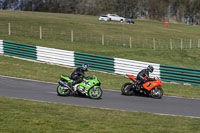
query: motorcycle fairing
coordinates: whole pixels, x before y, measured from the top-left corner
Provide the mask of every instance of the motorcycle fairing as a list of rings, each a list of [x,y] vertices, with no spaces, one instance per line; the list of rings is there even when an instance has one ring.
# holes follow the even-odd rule
[[[142,86],[149,91],[157,86],[161,87],[162,85],[160,81],[160,80],[157,79],[156,81],[149,81],[143,84]]]
[[[125,77],[131,79],[132,81],[136,81],[136,80],[134,76],[129,74],[126,74]]]
[[[63,79],[70,83],[74,81],[71,79],[70,78],[70,77],[63,75],[61,75],[61,79]]]
[[[98,84],[99,81],[98,80],[96,76],[94,76],[94,79],[89,79],[89,80],[84,78],[83,80],[84,81],[80,83],[80,87],[84,87],[87,91],[88,90],[97,84]]]

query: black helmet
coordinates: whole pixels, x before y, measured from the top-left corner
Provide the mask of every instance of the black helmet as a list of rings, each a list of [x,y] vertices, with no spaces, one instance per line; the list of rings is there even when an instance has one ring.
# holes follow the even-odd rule
[[[83,70],[87,72],[88,70],[88,66],[89,68],[88,64],[82,64],[82,66]]]
[[[152,73],[154,70],[153,66],[149,65],[147,68],[148,71]]]

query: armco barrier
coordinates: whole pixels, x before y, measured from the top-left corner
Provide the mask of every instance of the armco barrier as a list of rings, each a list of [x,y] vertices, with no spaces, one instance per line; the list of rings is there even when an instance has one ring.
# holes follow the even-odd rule
[[[114,72],[114,58],[110,57],[96,55],[83,53],[75,52],[74,57],[75,55],[75,66],[80,66],[82,64],[86,63],[90,65],[90,69],[102,71],[115,73]]]
[[[137,76],[138,72],[139,72],[143,69],[146,69],[148,65],[152,65],[154,67],[154,71],[152,75],[151,76],[161,77],[160,76],[160,64],[151,63],[138,61],[123,59],[118,58],[114,58],[114,61],[115,73],[122,74],[134,74],[132,75]]]
[[[160,65],[160,73],[162,81],[172,82],[183,83],[187,83],[193,85],[200,85],[200,69],[196,69],[180,67],[164,65]]]
[[[3,51],[3,40],[0,40],[0,54],[1,54],[5,53]]]
[[[145,68],[149,65],[152,65],[154,68],[154,73],[150,76],[153,76],[160,77],[162,81],[170,82],[185,83],[191,84],[194,85],[200,85],[200,69],[196,69],[180,67],[164,65],[157,64],[145,62],[131,60],[116,58],[109,57],[90,54],[76,52],[51,48],[36,46],[25,44],[18,43],[5,41],[0,40],[0,54],[15,56],[23,58],[41,61],[47,62],[64,65],[71,66],[75,66],[77,67],[82,65],[80,64],[86,63],[90,65],[90,69],[120,74],[133,74],[135,77],[139,71]]]
[[[37,46],[37,60],[40,61],[48,62],[57,64],[71,66],[75,66],[74,61],[74,52],[72,51],[62,50],[51,48],[49,48]]]
[[[37,59],[36,52],[36,46],[25,44],[17,43],[13,42],[3,41],[3,50],[5,55],[9,55],[23,58],[35,60]]]

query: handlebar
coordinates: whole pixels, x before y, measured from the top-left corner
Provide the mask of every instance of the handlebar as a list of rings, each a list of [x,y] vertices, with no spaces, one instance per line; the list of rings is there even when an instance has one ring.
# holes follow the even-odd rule
[[[151,81],[156,81],[156,79],[154,78],[150,78]]]
[[[92,79],[94,78],[87,75],[83,76],[88,79]]]

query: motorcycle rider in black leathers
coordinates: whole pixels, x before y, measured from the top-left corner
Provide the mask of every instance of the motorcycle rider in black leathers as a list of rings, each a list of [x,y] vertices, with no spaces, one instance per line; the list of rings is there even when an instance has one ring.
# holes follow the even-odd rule
[[[136,79],[137,79],[137,81],[136,85],[138,85],[138,86],[143,84],[144,83],[148,81],[149,79],[150,81],[149,72],[151,72],[152,73],[154,69],[153,66],[150,65],[146,68],[148,69],[144,69],[139,72]],[[148,80],[145,80],[145,76],[146,77]]]
[[[71,83],[69,83],[69,85],[71,88],[76,84],[81,83],[83,81],[83,77],[87,77],[85,74],[85,72],[89,71],[88,70],[88,66],[89,68],[88,64],[82,64],[82,67],[77,67],[71,75],[71,79],[74,81]]]

